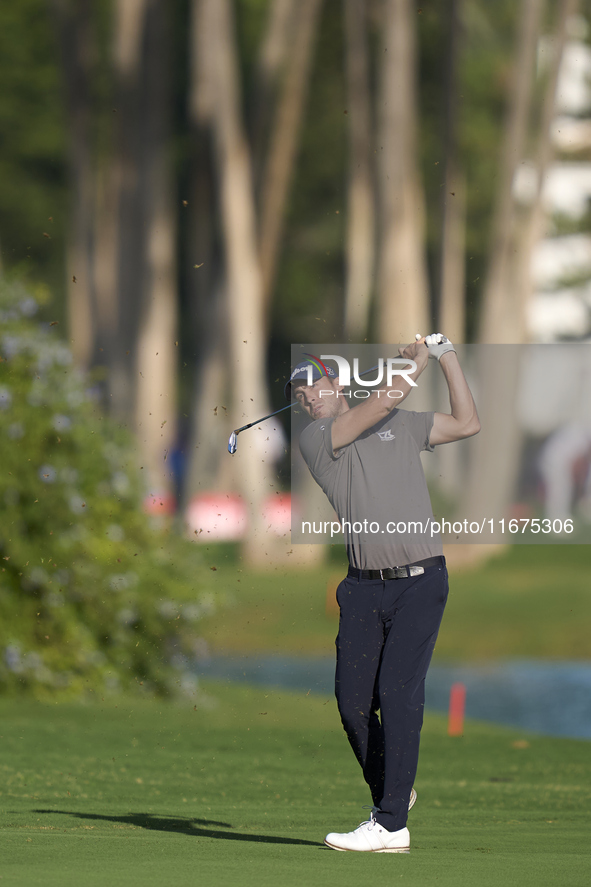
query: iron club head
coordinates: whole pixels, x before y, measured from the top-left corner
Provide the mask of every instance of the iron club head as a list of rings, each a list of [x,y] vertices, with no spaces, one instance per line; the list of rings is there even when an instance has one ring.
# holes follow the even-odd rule
[[[233,455],[237,449],[237,434],[234,430],[229,437],[228,446],[228,452]]]

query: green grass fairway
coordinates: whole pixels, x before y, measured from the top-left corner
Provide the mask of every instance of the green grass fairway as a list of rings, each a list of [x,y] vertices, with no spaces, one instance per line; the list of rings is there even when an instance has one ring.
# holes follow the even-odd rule
[[[0,703],[1,885],[20,887],[135,887],[214,885],[221,887],[359,887],[366,884],[449,885],[588,887],[590,875],[591,744],[583,742],[538,737],[478,723],[468,723],[465,738],[447,738],[443,718],[429,717],[425,727],[417,787],[418,801],[410,817],[411,855],[337,853],[323,846],[322,839],[329,830],[351,830],[368,814],[360,808],[370,800],[339,723],[333,699],[210,683],[206,698],[181,704],[107,701],[85,706],[6,701]]]
[[[490,661],[504,658],[591,659],[591,596],[589,592],[591,553],[589,546],[578,545],[548,546],[519,545],[474,569],[450,569],[450,595],[435,652],[435,659],[441,661]],[[326,612],[327,585],[333,589],[346,572],[346,560],[311,571],[293,570],[276,567],[265,573],[248,570],[220,547],[206,550],[212,565],[216,566],[214,581],[220,593],[232,596],[231,618],[224,618],[224,611],[201,623],[201,632],[215,652],[241,652],[329,655],[333,653],[338,617]]]

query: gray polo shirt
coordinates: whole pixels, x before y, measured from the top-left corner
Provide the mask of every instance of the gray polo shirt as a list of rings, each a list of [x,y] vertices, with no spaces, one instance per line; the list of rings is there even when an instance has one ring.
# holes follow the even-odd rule
[[[300,437],[300,450],[315,480],[326,494],[344,527],[345,541],[350,564],[360,569],[375,569],[408,564],[442,553],[440,534],[432,535],[433,513],[419,453],[423,450],[434,451],[429,440],[434,412],[416,412],[394,409],[390,414],[350,444],[333,453],[331,435],[332,419],[318,419],[305,428]]]

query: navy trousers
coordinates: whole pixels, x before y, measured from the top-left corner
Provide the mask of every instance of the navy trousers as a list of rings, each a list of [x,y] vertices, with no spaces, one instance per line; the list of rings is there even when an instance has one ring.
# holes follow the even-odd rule
[[[448,595],[448,577],[443,556],[440,563],[426,568],[424,574],[410,578],[383,580],[359,580],[348,577],[341,582],[337,590],[340,618],[337,640],[336,695],[342,723],[372,795],[374,805],[380,809],[375,818],[386,830],[395,831],[406,825],[410,794],[416,775],[424,705],[424,684]]]

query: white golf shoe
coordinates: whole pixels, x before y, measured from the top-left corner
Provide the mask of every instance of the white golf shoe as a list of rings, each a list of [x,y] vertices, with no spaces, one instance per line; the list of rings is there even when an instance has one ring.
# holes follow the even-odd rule
[[[383,853],[410,853],[410,835],[406,827],[393,832],[387,830],[377,822],[372,811],[370,820],[362,823],[354,831],[346,833],[329,833],[323,842],[333,849],[341,851],[361,851]]]

